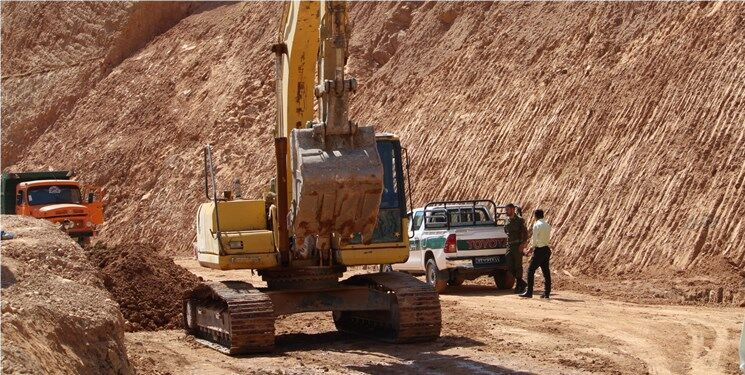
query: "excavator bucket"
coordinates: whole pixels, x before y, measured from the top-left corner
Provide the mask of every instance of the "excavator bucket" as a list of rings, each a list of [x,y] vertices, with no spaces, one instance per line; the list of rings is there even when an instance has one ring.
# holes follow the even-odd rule
[[[302,239],[309,235],[318,235],[316,247],[320,249],[327,249],[329,240],[332,234],[338,234],[343,242],[360,232],[364,243],[371,241],[377,218],[383,186],[383,169],[377,149],[373,127],[358,127],[354,133],[339,135],[324,135],[316,129],[297,129],[292,131],[293,172],[295,183],[294,189],[295,209],[293,228],[296,238]]]

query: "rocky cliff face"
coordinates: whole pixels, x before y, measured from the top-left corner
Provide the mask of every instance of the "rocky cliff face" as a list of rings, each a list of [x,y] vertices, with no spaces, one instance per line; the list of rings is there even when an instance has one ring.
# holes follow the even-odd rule
[[[554,228],[555,260],[560,266],[588,273],[618,274],[687,272],[736,277],[745,264],[745,229],[739,215],[744,208],[745,146],[745,7],[739,4],[571,3],[353,3],[350,69],[361,85],[353,100],[353,118],[399,134],[410,151],[415,205],[433,199],[478,197],[522,204],[527,211],[542,206]],[[150,242],[173,253],[189,251],[195,207],[202,199],[201,145],[212,143],[215,147],[219,178],[226,188],[233,177],[241,178],[246,195],[259,198],[273,172],[272,128],[274,121],[273,59],[267,47],[275,40],[279,3],[161,4],[162,12],[136,11],[146,3],[128,4],[2,4],[2,60],[3,170],[58,168],[77,170],[79,178],[105,187],[108,221],[102,234],[115,242],[136,240]],[[10,32],[27,23],[24,33]]]

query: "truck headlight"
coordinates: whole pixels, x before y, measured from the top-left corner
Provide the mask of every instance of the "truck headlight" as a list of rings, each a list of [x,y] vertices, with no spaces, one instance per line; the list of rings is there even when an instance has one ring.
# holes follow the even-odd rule
[[[243,247],[243,241],[230,241],[229,243],[229,247],[232,249],[242,249]]]

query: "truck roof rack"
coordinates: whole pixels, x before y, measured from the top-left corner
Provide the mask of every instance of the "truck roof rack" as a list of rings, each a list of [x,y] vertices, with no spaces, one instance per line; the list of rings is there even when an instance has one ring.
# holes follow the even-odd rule
[[[470,225],[476,226],[481,225],[496,225],[496,219],[499,214],[497,210],[497,206],[492,200],[486,199],[477,199],[473,200],[434,201],[426,204],[424,208],[424,215],[425,227],[445,227],[449,229],[453,226],[452,218],[448,211],[457,210],[460,212],[464,210],[470,210],[473,214],[470,217],[472,221]],[[477,207],[483,207],[487,212],[491,210],[492,220],[486,221],[476,221],[476,215],[474,212]],[[431,217],[434,220],[426,220]]]

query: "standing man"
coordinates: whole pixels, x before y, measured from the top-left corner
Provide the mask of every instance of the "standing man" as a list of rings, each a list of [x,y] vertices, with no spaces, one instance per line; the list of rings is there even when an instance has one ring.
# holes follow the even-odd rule
[[[534,282],[534,275],[537,268],[541,268],[544,279],[544,291],[540,298],[549,298],[551,290],[551,278],[549,266],[549,260],[551,255],[551,251],[549,247],[550,233],[551,228],[544,218],[544,213],[542,209],[535,209],[534,214],[535,222],[533,226],[532,243],[532,251],[533,253],[528,270],[527,283],[527,290],[519,297],[532,298]]]
[[[526,284],[522,277],[523,273],[522,263],[523,253],[527,245],[528,234],[524,219],[516,214],[516,206],[511,203],[505,206],[508,219],[504,228],[508,236],[509,243],[507,257],[509,264],[509,270],[515,279],[515,294],[523,293]]]

